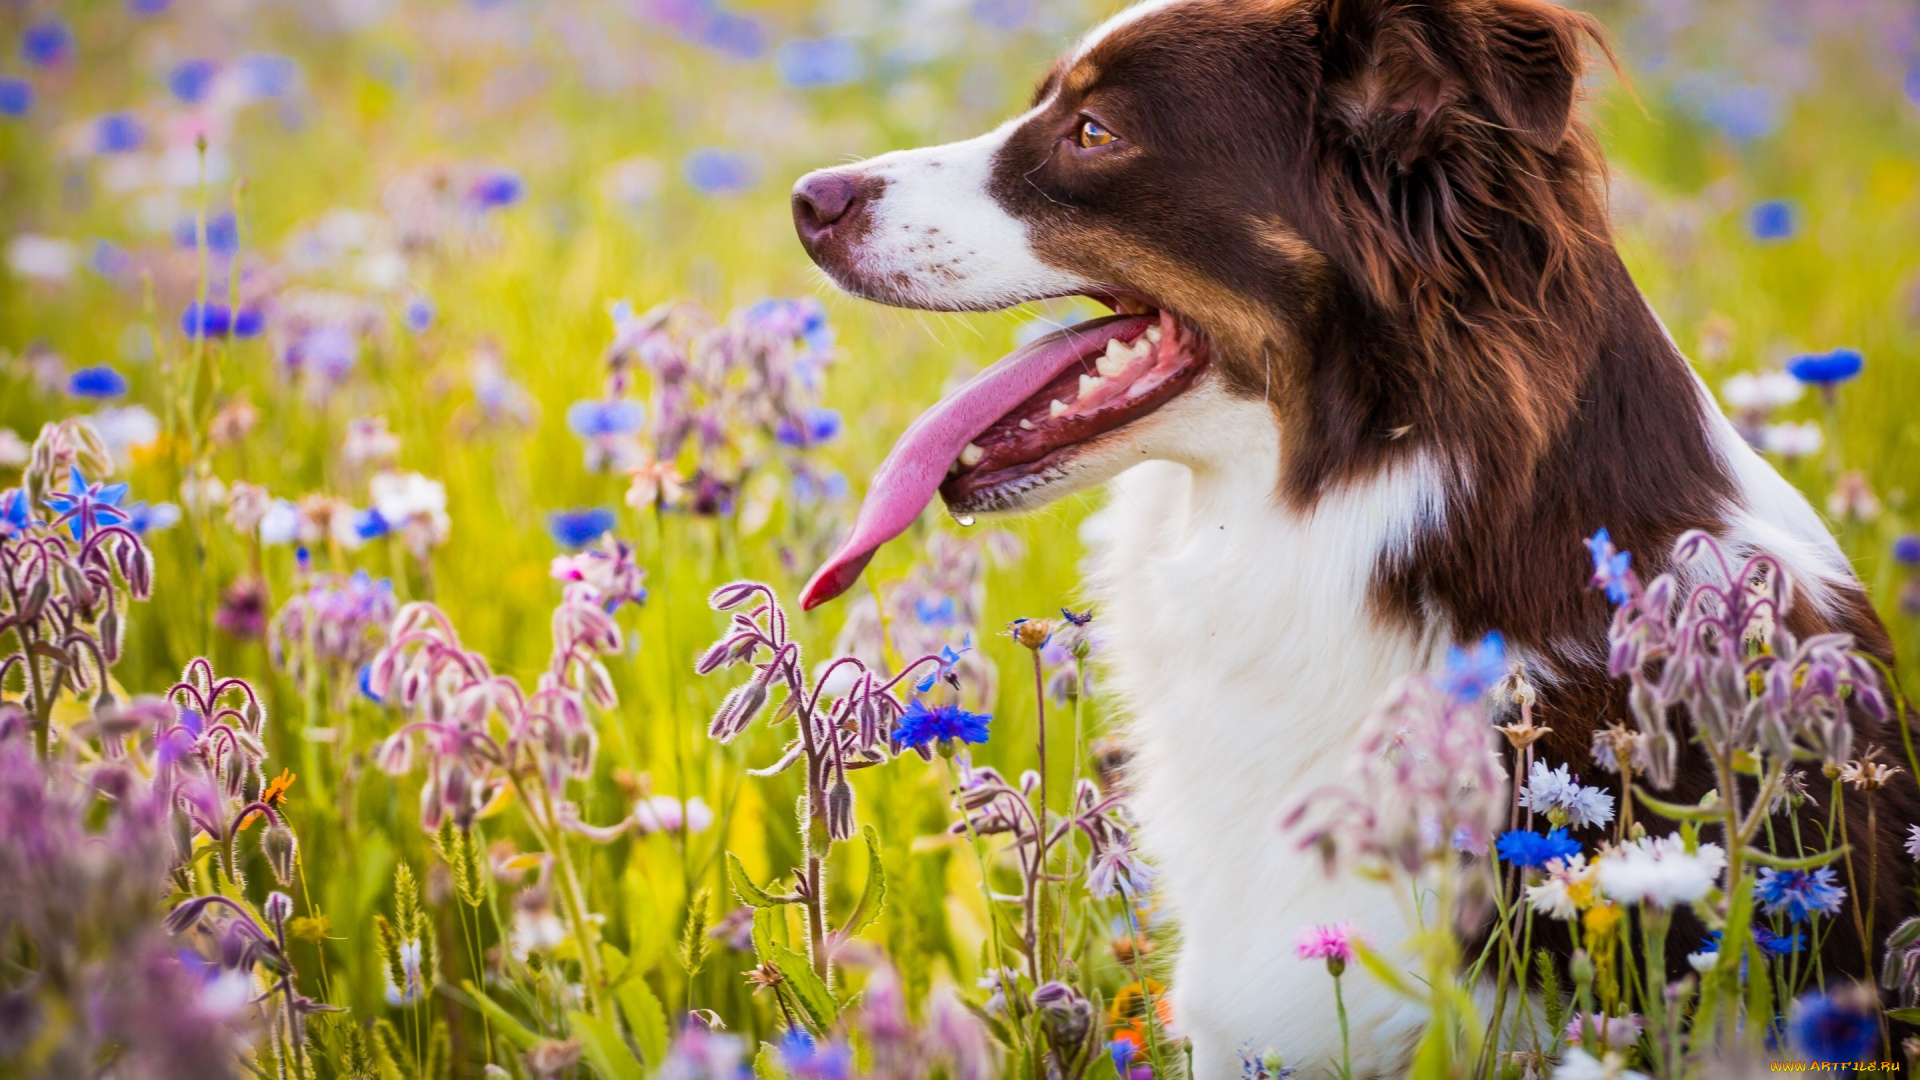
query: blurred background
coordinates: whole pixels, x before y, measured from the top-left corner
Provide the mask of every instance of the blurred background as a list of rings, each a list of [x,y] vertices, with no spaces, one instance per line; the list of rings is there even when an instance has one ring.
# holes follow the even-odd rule
[[[621,696],[585,806],[611,816],[650,790],[726,808],[726,841],[758,871],[791,862],[792,827],[777,789],[739,784],[739,770],[778,753],[773,733],[714,748],[701,731],[726,686],[692,676],[690,658],[722,628],[704,597],[725,579],[760,576],[790,597],[848,521],[872,469],[906,423],[946,387],[1052,323],[1087,316],[1068,303],[976,317],[896,312],[833,294],[793,240],[786,191],[809,168],[976,133],[1019,109],[1053,55],[1112,9],[1106,0],[475,0],[98,0],[76,3],[4,2],[0,18],[0,487],[11,483],[43,421],[85,414],[110,448],[157,560],[156,600],[134,612],[122,682],[154,691],[198,653],[271,687],[278,756],[301,772],[332,723],[275,664],[270,619],[310,569],[367,571],[402,599],[434,598],[471,645],[528,682],[547,660],[552,558],[608,530],[635,545],[653,596],[631,620],[630,661],[613,665]],[[1611,157],[1614,213],[1627,261],[1660,315],[1751,439],[1828,515],[1913,665],[1919,657],[1920,302],[1920,8],[1901,0],[1624,0],[1588,6],[1612,33],[1625,82],[1599,67],[1589,112]],[[799,620],[804,641],[875,655],[968,643],[967,700],[997,717],[985,761],[1032,740],[1027,654],[1000,632],[1009,620],[1072,606],[1087,496],[1014,521],[962,528],[935,512],[875,562],[887,603],[862,593]],[[338,927],[370,909],[397,852],[420,846],[409,779],[373,778],[359,791],[368,813],[349,841],[306,829],[307,864],[347,868],[321,885]],[[940,900],[949,866],[924,859],[897,874],[903,909],[939,915],[883,923],[891,952],[968,972],[982,931],[964,902]],[[912,836],[945,827],[941,774],[895,769],[863,781],[863,810],[888,823],[889,857],[909,866]],[[679,882],[634,886],[626,855],[603,854],[617,922],[671,918]],[[648,353],[637,328],[668,327],[681,352]]]

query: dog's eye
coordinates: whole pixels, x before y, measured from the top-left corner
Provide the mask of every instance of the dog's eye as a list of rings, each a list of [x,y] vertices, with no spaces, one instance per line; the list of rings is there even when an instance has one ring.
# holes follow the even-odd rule
[[[1115,136],[1096,120],[1089,118],[1083,120],[1078,130],[1077,139],[1079,145],[1084,148],[1092,148],[1107,145],[1115,141]]]

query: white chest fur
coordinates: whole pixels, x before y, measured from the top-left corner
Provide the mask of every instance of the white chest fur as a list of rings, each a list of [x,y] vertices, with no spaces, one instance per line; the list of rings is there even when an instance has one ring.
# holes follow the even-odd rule
[[[1310,516],[1284,510],[1275,497],[1280,449],[1274,423],[1264,407],[1205,392],[1206,424],[1167,425],[1189,445],[1155,447],[1157,457],[1111,482],[1109,507],[1090,523],[1093,593],[1108,639],[1106,675],[1129,713],[1136,756],[1132,773],[1144,844],[1163,872],[1162,893],[1181,929],[1172,990],[1177,1023],[1194,1039],[1196,1073],[1203,1080],[1238,1076],[1241,1044],[1278,1049],[1288,1063],[1322,1075],[1339,1050],[1330,980],[1322,964],[1295,958],[1294,939],[1303,925],[1352,920],[1371,941],[1391,950],[1406,933],[1400,905],[1384,886],[1349,876],[1326,878],[1317,859],[1278,829],[1277,816],[1289,802],[1342,777],[1354,729],[1396,678],[1433,662],[1437,641],[1375,621],[1366,604],[1367,581],[1381,555],[1437,519],[1440,495],[1428,469],[1407,468],[1324,500]],[[1345,979],[1357,1074],[1368,1075],[1403,1060],[1421,1017],[1362,974]]]

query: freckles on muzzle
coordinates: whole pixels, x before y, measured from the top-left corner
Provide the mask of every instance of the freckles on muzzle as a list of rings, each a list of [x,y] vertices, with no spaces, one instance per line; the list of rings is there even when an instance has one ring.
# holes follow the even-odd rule
[[[810,172],[797,181],[791,193],[791,207],[798,238],[811,259],[838,282],[851,291],[861,291],[855,256],[860,242],[870,233],[873,223],[872,207],[886,188],[886,180],[851,169],[827,169]]]

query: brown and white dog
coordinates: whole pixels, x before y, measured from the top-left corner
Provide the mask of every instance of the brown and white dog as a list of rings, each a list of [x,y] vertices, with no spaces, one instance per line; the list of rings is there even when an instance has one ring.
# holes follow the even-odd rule
[[[1108,482],[1092,585],[1110,641],[1111,676],[1134,719],[1136,807],[1182,937],[1171,990],[1201,1078],[1237,1076],[1240,1046],[1276,1047],[1291,1063],[1318,1069],[1339,1049],[1323,972],[1290,953],[1301,925],[1350,919],[1379,944],[1404,936],[1400,908],[1384,888],[1346,876],[1329,879],[1275,829],[1276,810],[1337,770],[1356,724],[1397,677],[1431,667],[1447,645],[1501,629],[1538,691],[1546,760],[1584,766],[1595,727],[1626,716],[1622,693],[1605,672],[1606,598],[1587,589],[1585,537],[1604,525],[1650,578],[1683,530],[1707,529],[1738,550],[1774,552],[1795,579],[1794,630],[1842,629],[1884,659],[1889,642],[1841,552],[1808,502],[1737,436],[1637,290],[1610,240],[1602,158],[1575,110],[1594,23],[1542,0],[1151,0],[1099,26],[1039,84],[1031,109],[981,137],[811,173],[794,187],[794,215],[806,251],[846,291],[893,306],[989,311],[1045,297],[1093,296],[1118,311],[1021,348],[918,419],[875,477],[851,538],[807,587],[808,607],[849,587],[877,546],[906,527],[938,492],[957,515],[1025,508]],[[1420,1016],[1365,978],[1348,981],[1357,1072],[1376,1076],[1403,1062]],[[1904,783],[1882,837],[1852,836],[1857,851],[1879,845],[1876,926],[1883,935],[1911,905],[1893,832],[1920,812]],[[1862,968],[1859,937],[1843,922],[1831,931],[1829,970]],[[1695,799],[1709,784],[1702,762],[1683,760],[1676,798]],[[1868,728],[1855,746],[1899,740]]]

